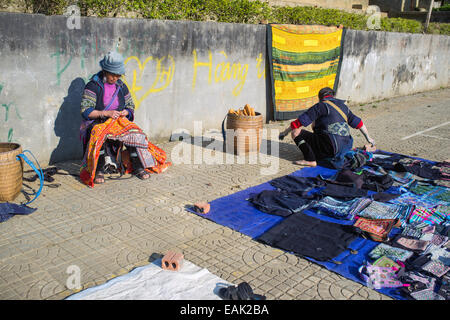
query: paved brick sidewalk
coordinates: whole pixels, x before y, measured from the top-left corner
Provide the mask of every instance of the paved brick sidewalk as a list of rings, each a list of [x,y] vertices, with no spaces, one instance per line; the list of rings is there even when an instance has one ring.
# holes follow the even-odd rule
[[[264,294],[270,299],[344,299],[377,300],[389,298],[306,260],[255,241],[237,232],[187,212],[184,207],[200,200],[212,200],[290,173],[300,168],[291,162],[302,157],[290,138],[286,138],[280,145],[278,172],[272,175],[261,175],[261,168],[269,167],[268,163],[240,164],[235,157],[232,164],[175,164],[169,170],[146,181],[127,175],[118,180],[108,179],[104,185],[98,185],[91,189],[81,184],[76,177],[69,175],[55,175],[55,182],[61,185],[57,188],[44,187],[42,195],[32,204],[39,209],[31,215],[14,217],[0,224],[0,299],[62,299],[76,292],[66,287],[69,266],[77,266],[81,272],[81,284],[83,289],[101,284],[114,277],[127,273],[136,267],[148,264],[151,256],[175,249],[184,252],[185,259],[233,283],[246,281],[259,293]],[[443,89],[412,96],[380,101],[372,104],[353,106],[352,110],[361,116],[381,149],[415,155],[434,160],[444,160],[450,158],[448,142],[444,145],[442,141],[450,138],[450,126],[443,125],[424,136],[420,134],[404,140],[400,139],[420,131],[449,121],[450,89]],[[57,164],[60,171],[75,174],[79,172],[80,161],[68,161]],[[182,142],[159,143],[169,156]],[[269,131],[287,126],[288,121],[271,123],[264,127]],[[361,135],[353,131],[356,147],[364,144]],[[38,183],[24,182],[24,190],[37,189]],[[210,151],[207,147],[191,146],[193,153]],[[20,195],[15,202],[24,201],[24,196]]]

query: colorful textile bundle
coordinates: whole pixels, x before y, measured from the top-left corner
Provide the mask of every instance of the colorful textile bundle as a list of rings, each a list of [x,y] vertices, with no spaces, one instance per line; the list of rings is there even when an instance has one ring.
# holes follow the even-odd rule
[[[356,198],[348,201],[344,201],[340,200],[327,196],[322,199],[316,202],[310,209],[319,214],[323,214],[339,219],[351,220],[362,210],[368,205],[372,202],[372,200],[363,198]]]
[[[411,187],[409,190],[413,193],[419,195],[420,195],[424,198],[429,199],[433,201],[437,201],[450,202],[450,192],[449,188],[444,187],[440,186],[424,185],[416,185],[418,186]]]
[[[394,204],[384,203],[376,201],[372,201],[369,205],[358,214],[358,216],[364,217],[372,219],[400,219],[402,226],[406,224],[409,216],[414,207],[412,205],[400,204]]]
[[[171,162],[166,162],[166,154],[163,150],[148,142],[146,137],[142,130],[134,123],[123,117],[114,120],[111,118],[103,123],[95,125],[92,129],[85,160],[80,170],[80,177],[81,181],[92,188],[94,185],[94,179],[99,156],[102,145],[108,139],[127,141],[137,147],[139,157],[144,164],[150,163],[154,166],[144,169],[149,172],[160,173],[170,166]],[[126,173],[131,173],[130,168],[127,168]],[[134,137],[126,137],[129,135],[134,135]]]
[[[375,241],[379,241],[380,242],[388,240],[389,234],[393,228],[398,226],[398,219],[371,219],[367,218],[359,217],[356,221],[354,225],[355,231],[359,233],[364,237],[369,238]]]
[[[408,172],[398,172],[390,170],[388,173],[394,180],[396,182],[406,187],[407,187],[415,181],[414,176],[412,173]]]
[[[445,221],[445,216],[443,216],[438,212],[436,208],[428,208],[417,206],[416,206],[412,212],[409,218],[409,223],[419,222],[423,222],[428,224],[431,225],[435,224],[439,224]]]
[[[430,199],[424,198],[422,196],[414,194],[410,192],[407,192],[396,198],[389,201],[390,203],[401,204],[407,204],[428,208],[433,208],[440,203]]]
[[[400,275],[403,269],[403,265],[399,265],[387,257],[383,255],[372,264],[370,263],[363,264],[358,271],[361,278],[365,281],[366,285],[375,289],[406,287],[410,285],[405,284],[400,281]]]
[[[298,116],[301,111],[307,109],[317,103],[319,90],[325,87],[336,89],[338,84],[340,63],[342,58],[342,43],[345,33],[345,29],[315,25],[270,25],[268,32],[269,38],[268,43],[269,47],[269,64],[271,68],[271,77],[273,90],[274,114],[275,120],[281,120],[292,119]]]
[[[393,260],[405,261],[413,255],[413,252],[411,251],[400,248],[390,246],[390,245],[383,243],[381,243],[375,247],[369,254],[369,257],[375,260],[379,259],[383,256],[385,256]]]

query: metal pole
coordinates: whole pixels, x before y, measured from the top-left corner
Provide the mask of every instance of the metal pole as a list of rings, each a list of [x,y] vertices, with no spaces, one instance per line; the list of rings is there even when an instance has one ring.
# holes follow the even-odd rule
[[[435,0],[430,0],[430,4],[429,9],[427,15],[425,27],[425,33],[428,29],[428,28],[430,20],[433,7],[434,1]]]

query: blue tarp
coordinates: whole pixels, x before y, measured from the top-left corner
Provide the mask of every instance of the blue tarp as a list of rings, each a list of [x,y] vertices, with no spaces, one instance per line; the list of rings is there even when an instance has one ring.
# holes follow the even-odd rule
[[[253,194],[257,194],[265,190],[274,190],[276,189],[267,182],[209,202],[211,207],[209,214],[203,214],[197,213],[191,209],[188,210],[200,216],[237,231],[255,239],[284,219],[283,217],[262,212],[255,208],[252,203],[246,200]],[[341,261],[343,264],[336,264],[332,262],[317,261],[311,258],[303,257],[325,267],[329,270],[333,271],[349,279],[357,282],[366,285],[359,276],[358,269],[368,258],[368,253],[380,243],[359,237],[349,245],[350,249],[357,250],[358,254],[351,254],[349,249],[333,259],[336,261]],[[295,176],[310,177],[315,177],[319,175],[325,178],[329,178],[336,173],[336,170],[318,166],[311,168],[303,168],[291,174]],[[329,216],[321,215],[306,209],[303,213],[319,219],[341,224],[353,224],[353,221],[335,219]],[[384,288],[376,291],[396,299],[407,299],[395,288]],[[390,237],[401,231],[400,229],[393,229],[390,235]],[[374,193],[369,191],[369,194]]]

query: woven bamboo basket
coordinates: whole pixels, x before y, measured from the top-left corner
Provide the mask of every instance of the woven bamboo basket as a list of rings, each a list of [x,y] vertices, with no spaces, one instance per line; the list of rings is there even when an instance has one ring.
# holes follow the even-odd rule
[[[234,155],[243,155],[251,153],[259,153],[261,142],[261,133],[263,126],[263,118],[261,114],[255,111],[255,116],[238,115],[231,113],[228,114],[227,121],[227,135],[230,129],[234,130],[232,137],[227,136],[227,147],[232,148],[229,144],[233,143]]]
[[[23,167],[23,159],[17,160],[16,156],[22,153],[22,149],[20,145],[15,143],[0,143],[0,201],[11,201],[15,199],[20,192],[22,187]]]

